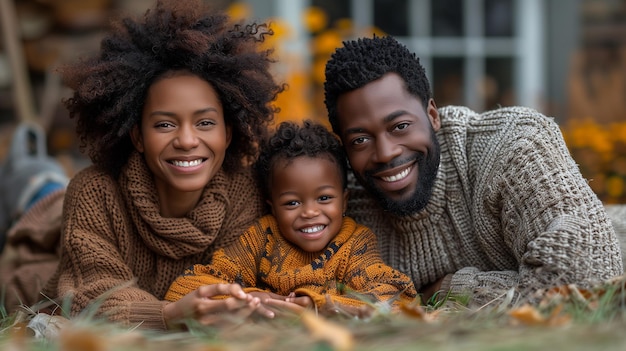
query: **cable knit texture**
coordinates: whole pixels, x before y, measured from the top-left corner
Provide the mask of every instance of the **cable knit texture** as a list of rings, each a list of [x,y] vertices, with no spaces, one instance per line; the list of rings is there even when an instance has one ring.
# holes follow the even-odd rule
[[[159,213],[159,203],[153,177],[140,154],[134,153],[117,181],[92,166],[78,173],[69,184],[64,202],[62,253],[59,269],[43,291],[49,296],[70,297],[72,303],[71,314],[77,314],[99,298],[99,311],[112,321],[155,329],[166,329],[161,310],[166,303],[163,298],[171,282],[193,263],[207,261],[216,249],[233,243],[242,232],[262,214],[262,200],[249,171],[231,176],[220,170],[207,186],[197,206],[183,218],[164,218]]]
[[[383,263],[377,248],[376,237],[367,227],[356,224],[352,218],[345,217],[340,231],[324,250],[317,252],[307,252],[285,240],[280,234],[276,219],[269,215],[262,218],[245,232],[235,244],[217,251],[213,257],[211,264],[197,264],[190,268],[173,283],[166,295],[167,300],[175,301],[202,285],[221,283],[239,283],[247,291],[266,290],[285,296],[292,292],[301,295],[309,295],[318,308],[328,307],[326,303],[332,303],[337,305],[360,306],[368,302],[393,301],[393,306],[397,307],[401,301],[408,302],[416,298],[416,291],[409,277]]]
[[[551,119],[529,108],[517,107],[503,108],[479,114],[464,107],[450,106],[440,109],[441,127],[437,134],[441,147],[441,161],[432,196],[426,208],[412,216],[400,217],[384,212],[353,179],[348,213],[357,221],[370,227],[378,237],[381,254],[387,263],[411,276],[417,288],[450,274],[449,287],[453,293],[472,295],[474,303],[482,304],[500,296],[513,287],[523,293],[555,284],[574,283],[584,286],[622,274],[623,270],[620,247],[613,228],[601,203],[580,173],[565,144],[557,124]]]
[[[54,273],[58,264],[60,230],[65,189],[61,189],[51,193],[36,202],[11,228],[7,234],[7,245],[3,255],[14,256],[9,260],[3,257],[0,263],[0,289],[5,289],[4,301],[2,303],[8,312],[19,310],[21,305],[30,306],[36,304],[42,297],[39,292]]]

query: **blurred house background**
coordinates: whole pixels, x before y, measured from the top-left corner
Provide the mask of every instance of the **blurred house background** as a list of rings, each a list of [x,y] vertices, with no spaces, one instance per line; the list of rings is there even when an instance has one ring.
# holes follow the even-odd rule
[[[572,153],[596,193],[607,203],[626,203],[626,9],[626,0],[248,0],[242,1],[208,0],[218,8],[227,9],[234,19],[271,19],[276,36],[267,44],[274,46],[279,63],[275,68],[276,77],[291,86],[276,102],[282,108],[278,120],[311,118],[325,122],[322,88],[325,62],[341,41],[358,36],[392,34],[418,54],[427,71],[438,106],[460,104],[481,111],[501,106],[522,105],[533,107],[554,118],[560,125]],[[70,174],[87,163],[79,154],[72,124],[59,102],[61,98],[70,95],[54,73],[54,67],[97,49],[102,32],[111,16],[121,12],[141,14],[152,5],[152,0],[0,0],[3,32],[0,44],[0,157],[6,150],[11,130],[19,120],[36,120],[46,128],[50,152],[65,163]]]

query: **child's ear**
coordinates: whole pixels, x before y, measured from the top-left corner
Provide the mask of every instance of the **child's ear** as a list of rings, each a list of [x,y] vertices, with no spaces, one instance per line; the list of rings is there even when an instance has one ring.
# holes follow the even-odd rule
[[[273,204],[271,200],[266,200],[266,202],[270,207],[272,215],[276,216]]]
[[[349,195],[349,190],[347,189],[345,189],[343,193],[343,213],[345,214],[347,210]]]

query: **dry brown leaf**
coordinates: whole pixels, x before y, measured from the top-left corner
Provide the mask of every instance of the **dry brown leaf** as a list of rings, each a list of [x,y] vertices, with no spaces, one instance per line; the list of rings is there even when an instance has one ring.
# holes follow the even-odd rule
[[[528,325],[544,325],[546,320],[537,309],[529,305],[524,305],[520,307],[513,309],[509,311],[509,315],[521,322]]]
[[[547,324],[551,326],[563,326],[570,323],[572,319],[570,315],[565,314],[561,314],[562,311],[564,306],[565,305],[561,304],[555,307],[552,311],[549,317],[548,316]]]
[[[573,284],[568,284],[555,287],[546,290],[538,292],[541,299],[539,306],[545,308],[552,306],[559,305],[568,302],[574,302],[587,305],[588,308],[593,309],[598,306],[592,302],[597,300],[607,291],[603,290],[592,290],[580,288]]]
[[[437,310],[433,312],[429,312],[423,307],[419,301],[419,299],[416,299],[411,302],[407,303],[405,302],[400,304],[400,310],[403,314],[413,318],[427,322],[433,322],[442,310]]]
[[[348,351],[353,349],[354,343],[353,334],[347,329],[342,326],[316,315],[310,311],[306,311],[300,315],[304,324],[310,332],[313,338],[328,342],[335,350],[342,351]]]
[[[526,304],[518,308],[509,311],[509,315],[518,321],[528,325],[564,326],[571,322],[571,316],[561,313],[563,308],[562,304],[556,306],[547,318],[543,316],[538,309],[530,305]]]
[[[95,330],[78,326],[73,326],[62,329],[59,338],[60,349],[66,351],[106,351],[108,342],[104,335],[100,334]]]

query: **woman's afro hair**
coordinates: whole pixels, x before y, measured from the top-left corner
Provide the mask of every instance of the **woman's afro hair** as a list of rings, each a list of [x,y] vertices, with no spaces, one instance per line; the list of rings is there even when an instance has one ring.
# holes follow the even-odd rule
[[[408,90],[411,94],[421,99],[422,105],[426,107],[431,96],[430,87],[424,69],[415,53],[410,52],[408,48],[390,36],[379,37],[375,36],[371,38],[362,38],[355,40],[343,42],[343,47],[337,49],[326,64],[325,73],[326,79],[324,85],[325,103],[330,124],[334,132],[340,135],[336,105],[339,95],[362,87],[369,83],[378,79],[390,72],[394,72],[400,75],[405,82]]]
[[[266,35],[273,34],[267,24],[235,24],[223,13],[210,8],[202,0],[158,0],[155,6],[140,17],[129,16],[114,21],[103,40],[98,54],[63,67],[60,71],[65,84],[75,92],[64,102],[72,118],[76,118],[81,150],[86,152],[93,162],[113,175],[117,175],[133,150],[129,132],[133,127],[141,122],[142,111],[148,88],[160,77],[178,71],[187,72],[208,81],[217,92],[223,106],[225,122],[232,129],[232,140],[226,152],[224,170],[235,171],[245,162],[253,161],[258,153],[259,140],[267,134],[267,127],[277,110],[271,103],[284,88],[276,83],[270,71],[272,60],[270,50],[261,50],[260,45]]]
[[[270,198],[270,182],[277,162],[285,160],[290,163],[295,157],[305,156],[313,158],[323,157],[335,163],[341,175],[343,188],[347,188],[347,161],[344,150],[338,137],[323,125],[306,119],[301,125],[291,121],[282,122],[277,128],[275,132],[263,145],[258,159],[255,165],[259,186],[263,191],[266,198]]]

